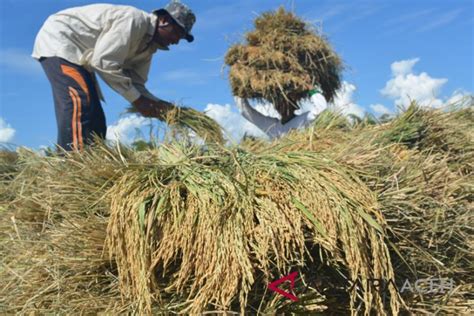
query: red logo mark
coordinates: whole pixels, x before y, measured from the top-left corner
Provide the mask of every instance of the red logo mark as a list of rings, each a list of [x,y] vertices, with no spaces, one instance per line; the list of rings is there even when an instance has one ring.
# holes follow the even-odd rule
[[[283,296],[284,296],[294,301],[298,301],[298,298],[290,293],[278,288],[279,285],[284,282],[288,280],[290,280],[290,290],[293,290],[295,282],[295,279],[298,274],[298,272],[294,272],[290,274],[269,284],[268,288],[271,290],[276,292]]]

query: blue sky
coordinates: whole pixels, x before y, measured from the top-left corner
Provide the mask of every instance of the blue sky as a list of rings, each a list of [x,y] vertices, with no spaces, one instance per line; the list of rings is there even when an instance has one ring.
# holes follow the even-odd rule
[[[357,113],[365,111],[379,113],[395,110],[396,105],[405,103],[408,97],[422,99],[427,105],[438,106],[459,95],[471,94],[474,90],[473,77],[473,52],[474,0],[382,0],[322,1],[308,0],[250,1],[193,0],[185,2],[196,12],[197,22],[193,30],[196,40],[190,44],[182,42],[167,52],[158,52],[155,56],[148,84],[149,89],[159,98],[182,103],[200,110],[207,110],[222,124],[231,126],[230,133],[237,137],[241,131],[253,128],[239,116],[234,104],[226,74],[222,71],[224,55],[230,45],[241,39],[244,32],[252,28],[252,20],[261,12],[284,6],[322,29],[345,62],[347,69],[344,73],[345,88],[338,102],[348,110]],[[87,0],[0,0],[0,141],[37,148],[44,145],[50,145],[56,140],[56,125],[50,85],[38,63],[30,57],[35,37],[45,19],[51,14],[63,9],[98,2]],[[145,123],[138,117],[124,118],[120,115],[127,105],[126,101],[101,82],[107,103],[103,105],[111,131],[129,132]],[[164,6],[168,1],[154,0],[111,0],[102,2],[131,5],[149,12]]]

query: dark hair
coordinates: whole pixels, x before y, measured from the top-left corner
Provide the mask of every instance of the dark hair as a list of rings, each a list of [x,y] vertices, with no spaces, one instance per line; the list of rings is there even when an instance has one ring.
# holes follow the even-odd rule
[[[153,10],[155,11],[151,12],[159,17],[168,15],[169,16],[168,10],[167,12],[165,9],[159,9],[157,10]]]

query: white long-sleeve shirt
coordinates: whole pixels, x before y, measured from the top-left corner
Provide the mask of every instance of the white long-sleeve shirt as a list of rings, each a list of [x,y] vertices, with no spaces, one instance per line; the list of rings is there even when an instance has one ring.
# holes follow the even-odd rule
[[[60,57],[96,73],[114,90],[130,102],[134,101],[142,95],[157,100],[145,87],[153,55],[157,49],[168,50],[151,41],[156,28],[157,16],[130,6],[126,6],[103,4],[94,4],[85,6],[67,9],[50,16],[43,25],[36,38],[32,56],[37,59],[44,57]]]
[[[311,111],[307,111],[294,117],[294,118],[284,124],[281,123],[279,119],[267,116],[261,113],[251,106],[246,99],[235,97],[234,99],[243,117],[256,126],[272,139],[281,137],[294,129],[306,128],[311,125],[319,113],[323,111],[326,107],[318,103],[318,105],[313,107]]]

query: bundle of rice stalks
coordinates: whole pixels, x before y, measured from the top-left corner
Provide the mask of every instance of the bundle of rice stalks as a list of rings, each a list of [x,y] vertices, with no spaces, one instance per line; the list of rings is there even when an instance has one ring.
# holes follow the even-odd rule
[[[8,212],[0,221],[0,248],[1,262],[0,275],[2,282],[0,289],[0,312],[7,314],[21,313],[28,314],[94,314],[102,312],[110,312],[114,314],[127,309],[121,301],[120,291],[117,276],[116,267],[107,257],[102,255],[107,221],[105,218],[97,216],[70,216],[66,213],[60,214],[65,217],[60,221],[56,220],[44,222],[43,229],[38,231],[37,226],[15,217],[14,213]]]
[[[225,62],[230,68],[229,76],[233,94],[243,98],[264,100],[273,104],[283,118],[300,107],[298,103],[310,97],[308,92],[319,86],[328,102],[333,100],[341,84],[340,76],[343,66],[340,58],[333,50],[326,38],[315,30],[308,24],[292,13],[281,7],[278,11],[264,13],[255,20],[255,29],[245,35],[246,42],[242,44],[236,44],[229,49],[225,57]]]
[[[413,313],[430,313],[441,311],[448,313],[466,313],[472,305],[469,294],[474,282],[472,275],[472,264],[473,260],[472,237],[473,205],[472,200],[474,189],[472,185],[474,178],[473,174],[461,171],[463,167],[456,169],[451,165],[451,161],[456,158],[433,147],[425,150],[410,149],[403,145],[397,144],[374,146],[368,138],[356,138],[350,144],[368,142],[366,146],[357,147],[354,157],[348,143],[347,150],[339,152],[336,158],[341,164],[341,159],[347,159],[348,166],[355,170],[364,183],[376,194],[382,211],[388,222],[391,243],[392,259],[399,291],[408,280],[413,285],[419,279],[433,279],[434,290],[430,292],[413,290],[401,293]],[[443,289],[439,291],[440,280],[445,280]],[[451,289],[445,286],[450,282],[454,285]]]
[[[403,284],[407,280],[414,282],[421,279],[438,279],[442,278],[452,280],[453,288],[444,287],[442,291],[436,288],[431,292],[403,292],[408,304],[417,312],[421,312],[420,305],[431,311],[442,310],[449,313],[467,312],[469,303],[469,290],[474,284],[472,273],[472,262],[474,262],[472,239],[473,205],[474,179],[473,175],[463,175],[452,171],[449,165],[449,156],[445,154],[409,150],[402,159],[394,159],[392,165],[386,167],[380,180],[372,183],[373,189],[377,191],[382,210],[388,221],[393,240],[399,253],[391,255],[399,284]]]
[[[191,132],[206,142],[213,143],[223,144],[224,140],[221,127],[218,123],[208,116],[198,111],[191,108],[176,106],[175,109],[166,113],[165,121],[171,128],[173,132],[168,134],[175,138],[179,133],[186,137]],[[138,113],[135,107],[131,106],[127,110],[128,113]]]
[[[5,177],[11,178],[11,174],[15,169],[15,164],[19,155],[16,152],[8,150],[4,150],[0,149],[0,176],[2,179],[7,178]]]
[[[359,309],[381,313],[399,310],[400,301],[396,293],[390,292],[387,298],[364,282],[370,278],[394,278],[384,239],[385,224],[372,195],[352,174],[327,158],[314,156],[310,153],[266,154],[254,155],[244,151],[209,147],[207,151],[174,143],[151,151],[133,152],[121,147],[113,149],[103,146],[62,157],[36,157],[26,152],[20,158],[21,171],[12,183],[18,197],[2,217],[2,266],[6,267],[0,274],[6,285],[2,290],[2,308],[8,312],[138,312],[183,311],[197,313],[207,310],[276,311],[294,306],[287,306],[284,297],[266,292],[269,283],[292,270],[302,270],[301,282],[307,279],[316,265],[327,270],[326,279],[331,275],[358,286],[340,290],[341,302],[338,306],[347,311]],[[323,287],[320,291],[305,289],[300,282],[296,289],[305,295],[305,300],[312,309],[325,309],[331,303]],[[41,228],[35,227],[29,214],[44,212]],[[43,174],[40,182],[30,179]]]
[[[261,143],[256,147],[246,146],[257,152],[266,147],[284,151],[309,150],[327,155],[342,165],[353,170],[377,196],[383,212],[389,219],[392,244],[392,257],[400,287],[406,279],[415,280],[419,278],[439,277],[452,278],[457,285],[456,290],[442,295],[436,294],[404,296],[408,304],[417,312],[442,310],[446,312],[463,312],[469,303],[468,288],[474,284],[474,280],[467,275],[470,270],[468,263],[473,261],[468,253],[472,253],[472,232],[469,224],[472,220],[473,173],[474,154],[472,138],[474,134],[473,107],[459,108],[455,106],[448,110],[430,110],[421,108],[412,103],[405,112],[392,120],[379,125],[355,124],[336,113],[323,113],[313,126],[305,131],[291,133],[286,138],[267,145]]]
[[[295,130],[291,131],[282,138],[275,140],[270,143],[258,140],[253,142],[249,141],[242,143],[242,146],[254,152],[264,151],[270,148],[277,151],[301,151],[324,152],[329,149],[334,153],[334,147],[340,144],[345,144],[349,139],[353,139],[355,134],[353,125],[343,114],[330,110],[326,110],[318,115],[311,127],[303,131],[299,130]]]
[[[8,192],[13,198],[5,203],[5,209],[0,218],[0,256],[1,260],[0,277],[2,284],[0,288],[0,310],[6,314],[16,313],[65,314],[109,312],[116,313],[127,309],[121,301],[115,265],[108,257],[103,255],[107,222],[108,207],[102,198],[104,193],[118,175],[125,161],[131,157],[124,147],[109,148],[102,146],[84,155],[72,152],[59,156],[41,157],[37,153],[26,150],[19,151],[16,164],[17,172],[9,184]]]
[[[384,215],[388,218],[392,244],[392,256],[399,287],[407,280],[415,281],[424,278],[451,278],[457,287],[445,293],[403,293],[412,311],[432,313],[438,310],[450,313],[466,312],[472,303],[469,299],[469,289],[473,287],[472,270],[472,213],[474,149],[472,139],[474,134],[473,107],[445,111],[421,109],[414,102],[406,111],[391,121],[381,125],[365,126],[338,123],[344,120],[336,113],[326,114],[304,133],[296,132],[270,146],[276,150],[310,150],[327,155],[342,165],[354,171],[377,196]],[[260,144],[256,150],[261,150],[264,146]]]
[[[412,148],[420,150],[430,150],[434,153],[444,153],[448,154],[449,164],[453,169],[461,170],[466,173],[473,172],[474,150],[474,130],[473,126],[474,118],[474,102],[470,107],[460,108],[454,108],[446,110],[434,110],[424,109],[416,105],[416,102],[412,102],[408,108],[407,111],[392,121],[372,131],[373,134],[377,133],[378,142],[387,144],[394,143],[400,143],[404,145],[408,148]]]
[[[20,151],[16,162],[17,170],[14,178],[10,180],[7,191],[12,197],[9,205],[11,210],[22,210],[15,214],[16,217],[30,223],[38,223],[41,230],[44,220],[51,220],[63,217],[58,211],[70,214],[77,213],[81,214],[97,212],[101,214],[108,208],[100,201],[103,193],[120,173],[124,160],[137,156],[125,147],[121,146],[114,148],[98,145],[97,150],[92,149],[89,154],[83,155],[77,152],[65,152],[60,155],[41,158],[36,152],[24,149]],[[96,168],[89,168],[88,165],[96,165]]]
[[[471,174],[473,170],[474,154],[474,103],[467,107],[460,108],[455,105],[449,109],[442,109],[436,110],[423,108],[412,102],[408,107],[406,111],[389,121],[381,124],[358,124],[358,122],[350,122],[346,117],[339,113],[331,111],[325,111],[320,114],[311,127],[304,131],[294,131],[285,137],[270,144],[261,144],[253,149],[261,150],[270,146],[286,151],[305,150],[327,153],[337,161],[346,165],[350,162],[352,167],[358,167],[367,169],[372,168],[373,159],[368,159],[366,155],[374,157],[384,157],[380,154],[392,147],[398,148],[400,155],[407,150],[425,151],[431,153],[447,154],[448,164],[452,171]],[[379,159],[378,164],[389,166],[388,160],[381,163]],[[252,146],[252,142],[247,142],[246,147]]]
[[[365,282],[370,278],[393,279],[387,248],[384,242],[384,221],[377,209],[372,196],[357,179],[338,165],[323,157],[317,157],[305,152],[281,154],[271,152],[256,156],[247,152],[210,150],[206,155],[194,153],[186,148],[161,146],[157,163],[130,171],[122,177],[110,191],[111,201],[111,216],[108,228],[108,248],[117,261],[122,290],[126,298],[136,303],[141,312],[151,312],[154,301],[168,301],[172,294],[177,306],[168,306],[176,311],[198,313],[211,308],[226,310],[237,307],[243,312],[248,311],[252,292],[262,290],[274,278],[298,267],[303,268],[312,262],[327,265],[349,280],[360,285],[348,290],[346,310],[362,309],[368,313],[373,310],[383,314],[388,309],[396,313],[401,305],[397,294],[392,288],[388,293],[388,306],[384,305],[382,295]],[[261,294],[258,302],[262,309],[268,311],[275,307]],[[319,246],[322,252],[308,258],[310,247]]]

